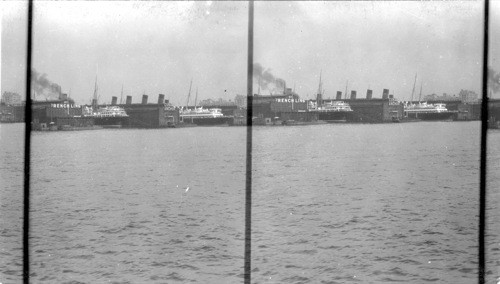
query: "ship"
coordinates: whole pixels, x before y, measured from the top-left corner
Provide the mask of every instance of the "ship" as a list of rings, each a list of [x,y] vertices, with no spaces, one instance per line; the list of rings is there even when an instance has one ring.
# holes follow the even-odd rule
[[[196,91],[195,104],[193,109],[188,108],[189,101],[191,93],[192,83],[192,78],[191,81],[185,108],[180,109],[179,113],[181,125],[184,126],[192,125],[201,126],[226,125],[229,125],[233,118],[232,116],[225,116],[220,108],[215,108],[205,109],[201,106],[202,107],[197,107],[198,88]]]
[[[349,104],[343,101],[338,100],[336,101],[331,101],[324,103],[322,98],[323,96],[322,80],[321,79],[322,76],[320,72],[319,81],[319,85],[318,89],[316,102],[310,101],[308,106],[309,112],[317,113],[318,117],[318,121],[323,121],[329,123],[333,123],[346,122],[351,117],[353,112]]]
[[[129,117],[123,108],[115,105],[107,106],[98,106],[98,93],[97,74],[95,80],[94,92],[91,106],[87,106],[83,107],[82,112],[82,117],[91,117],[94,121],[94,125],[103,127],[104,128],[120,128],[123,126],[128,124]],[[122,94],[123,92],[123,86],[122,88]]]
[[[116,106],[104,106],[102,107],[84,107],[83,112],[83,116],[88,117],[92,117],[94,120],[94,125],[102,126],[104,128],[120,128],[127,124],[129,117],[123,108]]]
[[[323,121],[330,123],[342,122],[346,122],[352,114],[353,111],[348,103],[341,101],[333,101],[325,103],[321,106],[313,108],[309,110],[318,114],[318,120]]]
[[[182,109],[179,114],[182,122],[185,123],[189,123],[200,126],[219,125],[228,125],[232,117],[226,116],[222,113],[221,109],[217,108],[205,109],[202,107],[198,107],[193,109]]]
[[[448,120],[452,120],[457,111],[451,111],[446,108],[446,104],[442,103],[433,104],[429,104],[426,102],[420,102],[417,104],[405,104],[404,109],[404,117],[411,119],[428,120],[437,121]]]

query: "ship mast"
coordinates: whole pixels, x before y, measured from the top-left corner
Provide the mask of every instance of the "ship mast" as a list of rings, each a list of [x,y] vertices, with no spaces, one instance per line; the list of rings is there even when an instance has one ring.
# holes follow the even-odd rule
[[[96,74],[95,80],[94,95],[93,93],[92,107],[95,109],[97,109],[98,99],[98,89],[97,80],[97,76]]]
[[[196,89],[195,104],[195,110],[197,106],[197,102],[198,90],[198,86]]]
[[[318,94],[322,95],[322,69],[320,72],[319,83],[318,90]]]
[[[188,105],[190,97],[192,85],[192,78],[191,80],[189,89],[186,105],[186,109],[188,109]]]
[[[419,96],[419,103],[421,101],[422,91],[422,86],[423,82],[421,82],[421,84]]]
[[[414,98],[415,85],[416,83],[417,77],[417,73],[416,73],[414,81],[413,90],[412,88],[411,102],[413,102]]]
[[[322,106],[322,87],[322,70],[320,70],[320,74],[319,81],[318,89],[316,97],[316,108],[318,108]]]
[[[96,69],[95,84],[94,88],[94,92],[92,102],[92,107],[95,112],[97,110],[98,100],[98,88],[97,81],[98,69],[98,65],[97,63]]]

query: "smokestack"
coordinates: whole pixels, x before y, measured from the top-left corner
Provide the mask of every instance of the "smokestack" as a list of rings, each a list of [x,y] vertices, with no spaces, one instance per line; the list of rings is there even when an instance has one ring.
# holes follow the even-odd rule
[[[117,103],[117,97],[116,96],[112,96],[111,106],[112,105],[116,105]]]
[[[356,98],[356,91],[352,90],[351,93],[351,97],[350,98],[351,100],[355,100]]]
[[[388,89],[383,89],[383,92],[382,99],[388,99],[389,91]]]
[[[165,100],[164,97],[165,97],[164,94],[159,94],[158,97],[158,104],[163,104],[164,100]]]
[[[342,96],[342,92],[341,91],[337,91],[336,96],[336,100],[341,100]]]
[[[366,95],[366,99],[372,99],[372,90],[368,89]]]
[[[147,95],[143,95],[142,98],[142,104],[147,104],[148,96]]]
[[[126,99],[126,104],[128,105],[132,104],[132,96],[127,96]]]

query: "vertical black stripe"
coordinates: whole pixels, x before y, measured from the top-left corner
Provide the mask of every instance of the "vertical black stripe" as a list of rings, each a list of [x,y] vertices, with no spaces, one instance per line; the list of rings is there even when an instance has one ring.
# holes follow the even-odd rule
[[[489,115],[488,114],[488,90],[487,86],[488,70],[488,46],[489,42],[488,37],[489,5],[489,1],[485,0],[484,15],[484,30],[483,53],[483,66],[482,97],[481,114],[482,118],[481,131],[480,174],[480,188],[479,219],[479,233],[478,270],[478,283],[483,284],[485,283],[485,248],[486,202],[486,178],[487,164],[486,160],[487,156],[487,132]]]
[[[252,121],[253,111],[252,107],[253,85],[253,33],[254,11],[254,2],[249,0],[248,33],[248,51],[247,74],[247,120],[246,151],[246,184],[245,207],[245,242],[244,265],[244,283],[249,284],[251,283],[251,219],[252,197]]]
[[[29,227],[30,189],[30,168],[31,122],[32,118],[31,111],[31,70],[32,60],[31,56],[32,44],[32,20],[33,0],[28,0],[27,27],[27,38],[26,84],[26,89],[25,94],[26,98],[25,111],[25,136],[24,169],[24,195],[23,200],[24,204],[23,217],[23,283],[29,283],[30,268],[29,249]]]

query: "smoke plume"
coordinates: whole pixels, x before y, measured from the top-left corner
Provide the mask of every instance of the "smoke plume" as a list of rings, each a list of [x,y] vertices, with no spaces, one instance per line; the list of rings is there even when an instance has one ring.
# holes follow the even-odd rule
[[[488,86],[493,93],[498,93],[500,90],[500,73],[496,72],[490,67],[488,67]]]
[[[271,73],[271,69],[265,69],[262,65],[258,63],[254,63],[253,68],[253,75],[254,79],[258,84],[262,90],[268,90],[273,93],[281,93],[286,85],[286,81],[282,79],[275,76]]]
[[[32,91],[31,98],[35,100],[47,99],[48,100],[56,100],[60,98],[61,92],[61,87],[57,84],[52,82],[47,78],[47,74],[43,73],[43,74],[38,73],[35,69],[32,69],[31,74]]]

